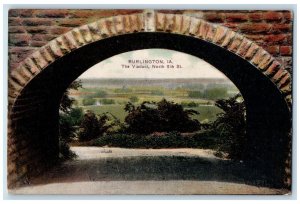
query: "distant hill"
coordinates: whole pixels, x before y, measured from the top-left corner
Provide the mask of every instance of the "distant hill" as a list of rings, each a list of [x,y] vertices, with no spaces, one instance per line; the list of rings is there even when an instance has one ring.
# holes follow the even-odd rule
[[[141,86],[139,85],[148,86],[157,86],[169,88],[185,87],[201,85],[203,86],[216,85],[228,87],[234,86],[232,82],[231,81],[227,79],[213,78],[182,78],[172,79],[168,78],[164,79],[156,79],[134,78],[130,79],[128,78],[124,78],[102,79],[96,78],[94,79],[81,79],[82,83],[83,83],[83,87],[89,88],[96,87],[112,87]]]

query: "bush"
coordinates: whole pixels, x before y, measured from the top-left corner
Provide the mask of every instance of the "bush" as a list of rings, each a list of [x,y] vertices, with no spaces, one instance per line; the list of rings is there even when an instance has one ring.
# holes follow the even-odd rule
[[[131,103],[129,103],[125,106],[125,110],[129,114],[125,117],[125,121],[128,126],[128,132],[132,133],[147,134],[154,132],[169,132],[173,131],[184,132],[192,132],[200,129],[200,122],[195,119],[191,119],[191,116],[195,114],[200,114],[196,111],[191,109],[186,110],[180,105],[173,102],[170,102],[163,98],[160,102],[149,102],[145,101],[140,105],[136,107]]]
[[[82,101],[82,103],[84,106],[95,105],[96,101],[96,99],[92,98],[84,98]]]
[[[99,90],[91,96],[93,97],[91,98],[103,98],[107,96],[107,92],[103,90]]]
[[[181,105],[184,107],[193,108],[194,107],[198,107],[199,105],[199,104],[193,101],[187,102],[183,101],[182,103],[181,101]]]
[[[79,132],[79,140],[82,141],[88,141],[97,137],[100,135],[100,126],[98,120],[98,119],[95,114],[91,111],[87,111],[84,115],[83,119],[80,125]]]
[[[147,135],[127,134],[109,134],[101,137],[93,141],[92,145],[97,146],[122,147],[125,148],[216,148],[216,138],[214,138],[215,135],[212,136],[209,132],[198,133],[191,136],[184,136],[177,132],[171,132],[167,133],[154,134],[156,133]]]
[[[115,104],[115,100],[111,99],[108,99],[104,98],[106,99],[101,99],[99,102],[102,104],[106,105],[111,104]]]

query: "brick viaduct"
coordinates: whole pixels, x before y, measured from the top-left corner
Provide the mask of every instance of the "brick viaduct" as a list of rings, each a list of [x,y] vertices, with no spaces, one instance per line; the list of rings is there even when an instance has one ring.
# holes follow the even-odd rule
[[[127,51],[150,48],[163,48],[176,50],[197,56],[212,64],[230,78],[240,90],[246,102],[247,112],[247,121],[248,147],[244,150],[249,152],[249,160],[254,161],[254,165],[261,167],[273,179],[280,185],[290,186],[291,172],[291,120],[292,94],[291,87],[292,57],[292,25],[293,19],[291,11],[227,11],[159,10],[155,11],[133,10],[30,10],[14,9],[9,11],[9,40],[8,125],[8,186],[12,187],[21,184],[31,177],[42,172],[57,161],[58,151],[58,106],[63,92],[71,82],[90,67],[100,61],[117,54]]]

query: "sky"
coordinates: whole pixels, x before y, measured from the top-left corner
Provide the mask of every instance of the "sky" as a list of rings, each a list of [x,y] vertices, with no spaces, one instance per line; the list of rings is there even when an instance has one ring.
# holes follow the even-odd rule
[[[127,52],[117,55],[111,57],[95,65],[82,74],[79,78],[83,79],[90,78],[222,78],[226,78],[226,76],[211,65],[203,60],[194,56],[180,52],[171,50],[163,49],[142,49],[144,50],[139,50]],[[139,64],[133,63],[129,63],[129,60],[159,60],[163,62],[154,65],[163,65],[165,68],[153,68],[152,65],[154,64],[145,63]],[[149,68],[133,68],[133,65],[137,66],[138,65],[149,66]],[[172,65],[176,68],[167,68],[167,65]],[[178,64],[182,68],[177,68]],[[168,63],[170,59],[172,63]],[[126,64],[127,68],[124,68]]]

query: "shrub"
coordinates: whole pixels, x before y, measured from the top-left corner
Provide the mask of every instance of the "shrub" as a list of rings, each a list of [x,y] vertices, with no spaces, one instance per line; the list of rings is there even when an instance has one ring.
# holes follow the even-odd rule
[[[136,107],[132,103],[128,103],[125,107],[125,111],[129,114],[125,117],[125,121],[128,126],[128,132],[135,133],[144,134],[148,134],[154,132],[169,132],[173,131],[184,132],[192,132],[200,129],[200,122],[195,119],[191,119],[191,116],[195,114],[200,114],[196,111],[191,109],[186,110],[180,105],[173,102],[170,102],[163,98],[160,102],[149,102],[145,101]]]
[[[92,96],[92,98],[103,98],[107,96],[107,92],[103,90],[97,90],[96,93],[95,92]]]
[[[96,99],[92,98],[84,98],[82,101],[82,103],[84,106],[95,105],[96,101]]]
[[[103,98],[105,99],[101,99],[99,102],[102,104],[108,105],[109,104],[115,104],[115,100],[113,99],[109,99]]]
[[[189,136],[184,136],[178,132],[168,132],[170,133],[152,134],[147,135],[129,134],[123,134],[119,133],[115,134],[109,134],[101,137],[93,141],[92,145],[97,146],[122,147],[127,148],[216,148],[216,139],[214,134],[213,136],[208,132],[199,133]]]
[[[84,141],[88,141],[97,137],[100,135],[100,128],[99,124],[98,119],[95,114],[91,111],[87,111],[84,115],[83,119],[80,125],[79,134],[79,140]]]

